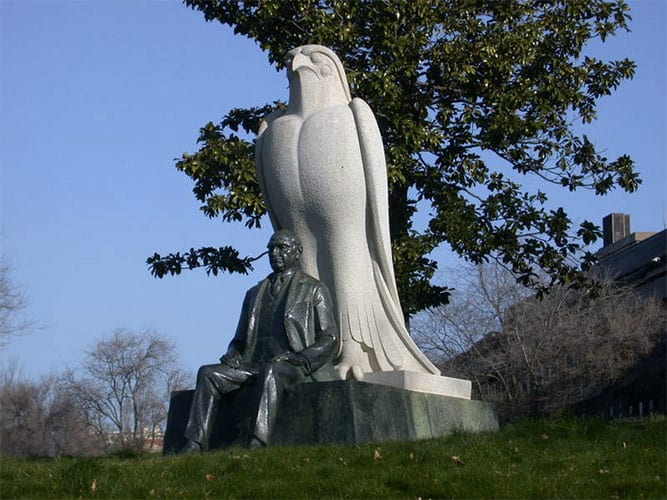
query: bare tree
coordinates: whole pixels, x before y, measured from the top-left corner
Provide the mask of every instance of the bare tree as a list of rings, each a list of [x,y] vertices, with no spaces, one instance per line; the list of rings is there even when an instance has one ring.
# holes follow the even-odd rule
[[[110,336],[102,339],[87,353],[79,373],[71,370],[64,376],[68,392],[76,400],[86,416],[87,423],[101,435],[108,435],[112,432],[118,445],[143,444],[146,432],[154,434],[157,430],[162,428],[166,419],[170,391],[184,386],[187,378],[177,366],[175,345],[151,330],[137,333],[124,329],[118,329]]]
[[[451,305],[429,311],[420,317],[415,330],[419,344],[441,367],[446,374],[472,380],[476,396],[496,403],[502,416],[506,418],[555,412],[584,400],[620,378],[626,371],[651,352],[664,331],[665,310],[657,299],[642,297],[633,288],[603,281],[596,295],[560,286],[539,300],[518,285],[512,276],[498,266],[485,266],[465,269],[461,285],[453,295]]]
[[[442,364],[469,350],[490,333],[502,331],[505,313],[515,304],[531,296],[534,292],[518,283],[510,273],[498,265],[485,264],[476,266],[470,265],[446,271],[455,285],[447,306],[427,310],[414,319],[412,331],[415,335],[421,349],[437,364]]]
[[[53,375],[40,377],[37,381],[27,379],[20,374],[17,363],[7,363],[0,374],[0,453],[4,455],[23,456],[92,455],[101,453],[102,449],[97,437],[86,425],[77,407],[58,382],[61,377]]]
[[[0,262],[0,346],[4,346],[10,341],[13,336],[18,335],[26,331],[31,327],[32,323],[23,317],[23,313],[27,306],[27,301],[23,292],[13,283],[9,266],[5,262]]]

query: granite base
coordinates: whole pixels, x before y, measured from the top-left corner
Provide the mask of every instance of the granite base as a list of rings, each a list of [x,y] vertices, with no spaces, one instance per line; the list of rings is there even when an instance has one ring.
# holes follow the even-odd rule
[[[475,432],[494,431],[498,429],[498,420],[493,405],[485,402],[439,395],[356,381],[334,381],[299,385],[284,398],[270,442],[271,445],[307,445],[419,440],[445,436],[454,432]],[[246,446],[254,415],[256,393],[251,388],[243,388],[223,400],[209,444],[209,450],[233,445]],[[183,435],[194,390],[172,392],[163,453],[175,453],[184,443]]]

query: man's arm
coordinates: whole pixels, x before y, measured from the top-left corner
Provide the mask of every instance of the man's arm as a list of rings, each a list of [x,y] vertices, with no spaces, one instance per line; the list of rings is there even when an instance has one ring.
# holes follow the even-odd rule
[[[242,358],[241,354],[234,350],[230,349],[227,353],[223,354],[220,358],[220,363],[224,364],[233,368],[240,368]]]
[[[227,352],[220,357],[220,362],[234,368],[238,368],[241,364],[242,354],[245,350],[247,344],[248,326],[248,318],[253,296],[253,288],[246,293],[235,334],[228,347]]]
[[[326,363],[333,360],[337,353],[338,341],[338,330],[334,316],[333,302],[326,286],[322,283],[318,283],[313,294],[313,299],[315,339],[314,343],[304,349],[296,354],[305,359],[306,373],[312,373]]]

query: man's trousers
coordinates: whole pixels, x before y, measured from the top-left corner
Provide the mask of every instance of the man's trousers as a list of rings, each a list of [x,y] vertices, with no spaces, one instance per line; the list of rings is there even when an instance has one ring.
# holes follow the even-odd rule
[[[305,377],[301,369],[285,361],[267,363],[256,374],[254,369],[236,368],[223,364],[204,365],[198,370],[196,387],[185,433],[186,438],[197,443],[204,449],[208,449],[208,442],[221,397],[244,386],[252,384],[261,384],[257,388],[261,393],[254,424],[254,437],[264,444],[268,444],[282,396],[296,384],[303,381]]]

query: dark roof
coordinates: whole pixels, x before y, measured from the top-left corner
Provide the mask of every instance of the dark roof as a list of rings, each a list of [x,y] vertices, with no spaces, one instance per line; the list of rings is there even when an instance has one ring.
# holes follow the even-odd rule
[[[633,233],[597,251],[598,263],[595,270],[604,274],[604,276],[620,282],[635,286],[642,294],[654,295],[667,300],[667,229],[656,233]]]

